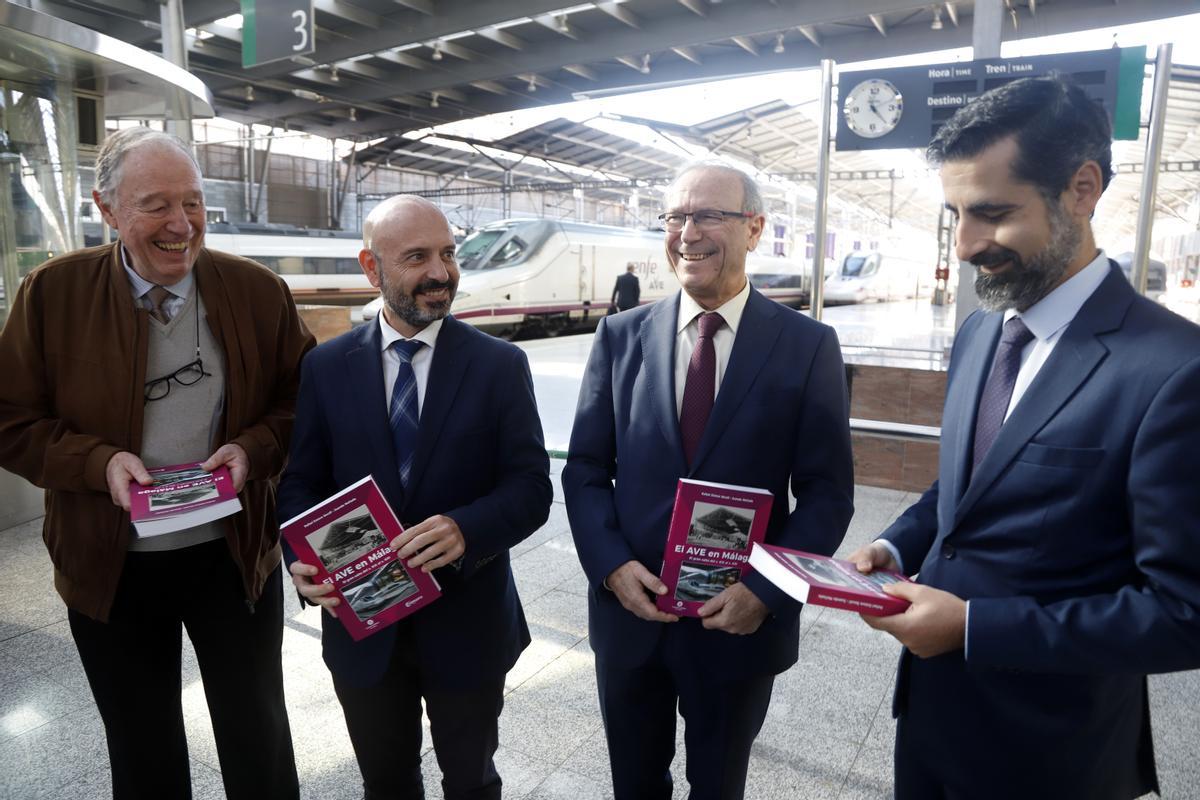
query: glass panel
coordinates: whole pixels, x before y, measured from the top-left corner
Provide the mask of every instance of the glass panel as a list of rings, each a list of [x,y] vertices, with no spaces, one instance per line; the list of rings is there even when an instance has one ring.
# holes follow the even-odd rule
[[[0,321],[7,318],[10,299],[23,276],[48,258],[79,248],[82,242],[78,199],[80,195],[77,158],[77,109],[71,84],[49,82],[35,86],[4,81],[0,86],[0,194],[0,280]]]

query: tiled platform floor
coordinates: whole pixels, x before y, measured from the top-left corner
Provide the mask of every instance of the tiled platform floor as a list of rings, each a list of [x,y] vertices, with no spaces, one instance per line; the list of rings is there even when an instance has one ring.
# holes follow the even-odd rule
[[[514,569],[535,640],[508,678],[498,761],[505,783],[505,797],[545,800],[589,800],[610,797],[606,752],[595,695],[595,681],[586,632],[585,582],[574,551],[559,493],[548,524],[514,551]],[[778,679],[768,718],[752,757],[747,795],[752,800],[864,800],[890,797],[892,723],[888,705],[897,646],[847,613],[808,608],[805,612],[800,662]],[[103,731],[67,629],[63,606],[52,589],[49,562],[39,537],[40,520],[0,532],[0,577],[6,589],[0,597],[0,799],[102,800],[110,795]],[[326,669],[320,659],[317,610],[290,607],[284,646],[288,704],[305,799],[352,800],[361,797],[359,777]],[[1200,768],[1195,755],[1200,742],[1200,672],[1152,678],[1155,730],[1163,797],[1173,800],[1200,797]],[[196,663],[189,653],[184,662],[184,695],[196,798],[207,800],[224,797]],[[843,553],[872,537],[914,498],[901,492],[859,487],[857,510]],[[426,753],[428,797],[439,798],[438,771],[431,751]],[[676,765],[677,797],[686,797],[681,746]]]

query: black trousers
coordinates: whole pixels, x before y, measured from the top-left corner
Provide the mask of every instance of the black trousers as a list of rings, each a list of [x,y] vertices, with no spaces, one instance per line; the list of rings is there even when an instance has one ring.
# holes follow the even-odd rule
[[[402,620],[388,669],[380,683],[369,687],[355,686],[333,676],[334,689],[343,707],[347,727],[364,782],[364,800],[420,800],[425,796],[421,771],[422,702],[424,698],[435,755],[442,773],[442,789],[445,800],[500,800],[501,780],[492,760],[498,745],[498,721],[503,705],[504,675],[486,681],[480,686],[464,690],[444,689],[419,667],[411,624]]]
[[[226,795],[229,800],[294,800],[300,796],[284,699],[281,658],[282,628],[282,568],[275,569],[254,609],[249,608],[239,572],[223,539],[175,551],[128,554],[109,621],[105,624],[73,611],[68,612],[70,627],[106,731],[115,800],[188,800],[192,793],[181,700],[181,631],[185,627],[196,652],[213,727]]]
[[[685,722],[686,772],[690,790],[688,800],[740,800],[744,795],[751,747],[762,726],[769,706],[774,675],[760,675],[729,683],[706,682],[699,676],[690,656],[680,651],[675,625],[699,624],[690,619],[668,625],[651,660],[633,669],[611,667],[597,659],[598,692],[607,741],[616,800],[670,800],[673,787],[670,765],[675,753],[676,705]]]

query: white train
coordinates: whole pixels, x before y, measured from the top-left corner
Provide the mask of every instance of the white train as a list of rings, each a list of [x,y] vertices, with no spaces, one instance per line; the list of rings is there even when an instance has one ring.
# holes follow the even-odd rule
[[[298,302],[343,305],[360,305],[368,302],[379,295],[362,273],[357,260],[362,244],[361,234],[337,231],[309,230],[280,225],[232,225],[224,223],[209,223],[204,241],[207,247],[253,259],[281,275]],[[100,243],[100,227],[98,223],[84,222],[85,243],[91,245]]]
[[[903,257],[872,251],[855,251],[845,257],[836,271],[827,276],[823,292],[823,304],[830,305],[875,301],[881,302],[927,295],[931,290],[936,264],[932,262],[928,264]]]
[[[498,335],[511,335],[518,332],[552,334],[571,326],[595,321],[607,312],[616,279],[632,263],[641,285],[641,303],[654,302],[680,288],[664,257],[664,233],[564,221],[520,219],[496,222],[476,230],[464,240],[457,251],[461,277],[452,313],[459,319]],[[811,277],[801,264],[781,258],[751,254],[746,265],[751,284],[776,301],[797,306],[808,301]],[[363,319],[373,319],[382,303],[378,299],[364,307]]]

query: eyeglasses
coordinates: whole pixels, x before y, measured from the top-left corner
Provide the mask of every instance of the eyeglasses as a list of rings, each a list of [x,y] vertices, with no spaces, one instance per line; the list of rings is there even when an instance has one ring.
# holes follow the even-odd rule
[[[149,381],[145,383],[144,396],[145,401],[149,402],[163,399],[169,394],[171,381],[173,380],[183,386],[190,386],[196,384],[204,377],[213,375],[204,370],[201,358],[197,357],[194,361],[178,369],[171,373]]]
[[[704,209],[691,212],[668,212],[658,216],[666,230],[674,232],[682,230],[690,216],[693,223],[699,229],[714,229],[720,227],[726,219],[749,219],[756,215],[752,212],[746,211],[728,211],[709,209]]]

